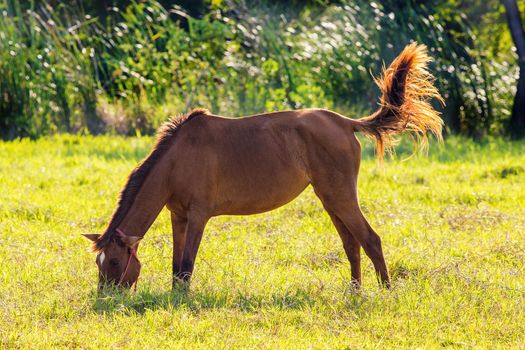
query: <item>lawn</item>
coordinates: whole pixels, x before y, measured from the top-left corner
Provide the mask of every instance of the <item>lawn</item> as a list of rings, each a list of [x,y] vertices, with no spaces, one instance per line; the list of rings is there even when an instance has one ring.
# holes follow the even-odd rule
[[[366,141],[359,182],[360,200],[365,215],[382,238],[386,258],[393,281],[393,290],[379,288],[369,259],[363,254],[363,290],[350,289],[350,270],[337,233],[310,187],[292,203],[275,211],[254,216],[213,218],[207,227],[197,260],[194,278],[189,289],[171,291],[171,229],[167,212],[163,211],[146,236],[138,252],[143,265],[137,292],[96,296],[97,271],[95,257],[82,233],[101,233],[109,219],[126,176],[153,144],[152,138],[58,136],[32,141],[0,142],[0,348],[134,348],[294,348],[435,348],[440,347],[522,349],[525,343],[525,143],[493,139],[480,144],[461,138],[448,138],[443,145],[432,144],[428,156],[420,155],[407,159],[409,145],[402,144],[398,155],[381,166],[374,159],[370,141]]]

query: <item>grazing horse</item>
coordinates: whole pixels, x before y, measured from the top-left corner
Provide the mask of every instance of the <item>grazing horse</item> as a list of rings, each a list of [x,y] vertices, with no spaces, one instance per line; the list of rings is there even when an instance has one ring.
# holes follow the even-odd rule
[[[310,184],[328,213],[342,240],[343,246],[351,266],[352,282],[359,287],[361,283],[360,254],[361,246],[372,262],[379,280],[386,287],[391,286],[380,238],[371,227],[360,210],[357,193],[357,182],[361,149],[354,132],[362,132],[376,141],[376,152],[380,158],[395,145],[393,135],[407,131],[416,139],[416,147],[427,145],[427,131],[441,139],[442,121],[430,104],[432,98],[442,99],[433,84],[433,76],[425,69],[430,59],[423,45],[409,44],[376,81],[382,93],[379,109],[369,116],[354,120],[324,109],[310,109],[274,112],[234,119],[216,116],[203,109],[197,109],[186,115],[170,120],[160,128],[156,144],[152,151],[130,174],[110,223],[102,235],[84,235],[92,241],[92,249],[98,253],[96,260],[99,270],[99,289],[106,283],[130,287],[136,283],[140,270],[140,263],[136,252],[139,243],[164,206],[170,210],[173,233],[173,258],[172,263],[174,283],[189,280],[193,272],[197,253],[206,224],[211,217],[221,215],[246,215],[264,212],[280,207],[297,197]]]

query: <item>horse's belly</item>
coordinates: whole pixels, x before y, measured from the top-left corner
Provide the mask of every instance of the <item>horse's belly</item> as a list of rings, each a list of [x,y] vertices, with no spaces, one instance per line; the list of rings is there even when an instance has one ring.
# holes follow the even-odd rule
[[[255,175],[251,178],[238,179],[237,184],[233,183],[223,188],[217,194],[215,215],[246,215],[259,213],[275,209],[291,201],[295,198],[308,186],[309,182],[306,176],[301,171],[288,169],[285,173],[268,173]]]

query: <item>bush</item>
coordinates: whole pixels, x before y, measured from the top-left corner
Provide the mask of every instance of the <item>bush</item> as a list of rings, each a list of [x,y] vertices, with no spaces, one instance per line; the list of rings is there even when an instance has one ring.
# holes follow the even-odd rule
[[[18,3],[5,0],[0,6],[3,15],[0,21],[0,124],[2,137],[36,136],[59,132],[89,132],[152,133],[169,115],[183,112],[197,106],[207,107],[215,113],[236,116],[274,110],[319,107],[333,108],[352,117],[361,117],[377,107],[378,92],[370,74],[380,75],[383,61],[389,63],[411,40],[427,44],[435,62],[431,68],[447,103],[444,118],[449,130],[477,137],[504,132],[514,92],[517,69],[506,63],[508,56],[490,52],[488,43],[478,39],[467,18],[457,11],[457,0],[421,2],[414,0],[403,2],[385,0],[380,3],[356,1],[332,4],[315,2],[305,4],[240,1],[230,2],[212,1],[205,14],[198,18],[191,17],[180,7],[166,8],[156,1],[136,2],[122,9],[113,7],[104,19],[94,18],[66,5],[49,6],[45,4],[22,9]]]

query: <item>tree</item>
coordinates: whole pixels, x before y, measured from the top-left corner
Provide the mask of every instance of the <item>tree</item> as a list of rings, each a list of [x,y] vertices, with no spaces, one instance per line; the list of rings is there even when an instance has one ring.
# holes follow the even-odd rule
[[[525,137],[525,33],[522,24],[519,11],[516,0],[503,0],[507,16],[507,20],[515,46],[517,50],[519,67],[519,76],[517,90],[514,101],[510,123],[510,133],[516,137]]]

